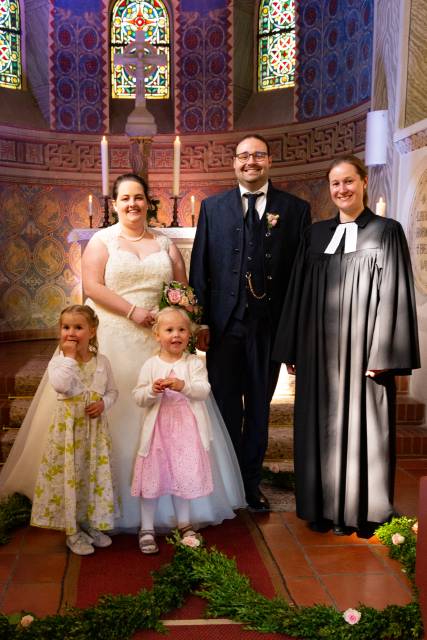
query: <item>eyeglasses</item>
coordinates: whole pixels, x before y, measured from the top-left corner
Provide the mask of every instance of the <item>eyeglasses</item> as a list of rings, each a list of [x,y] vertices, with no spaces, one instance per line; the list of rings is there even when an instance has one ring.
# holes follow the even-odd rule
[[[251,156],[256,161],[260,160],[264,160],[269,155],[268,152],[262,151],[257,151],[252,153],[246,152],[239,153],[234,156],[241,162],[246,162]]]

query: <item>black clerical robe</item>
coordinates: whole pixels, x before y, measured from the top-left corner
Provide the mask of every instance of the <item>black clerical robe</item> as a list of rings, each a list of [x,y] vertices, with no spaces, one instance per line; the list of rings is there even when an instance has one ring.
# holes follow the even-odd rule
[[[294,434],[297,516],[312,522],[326,517],[336,524],[358,527],[368,522],[385,522],[393,512],[393,490],[395,466],[395,397],[394,374],[408,374],[420,365],[414,291],[409,252],[402,227],[397,221],[379,217],[366,208],[357,219],[357,243],[355,249],[346,253],[344,236],[334,253],[325,253],[339,224],[339,218],[320,222],[308,229],[302,242],[289,286],[277,335],[274,358],[296,366],[296,388]],[[373,379],[365,376],[367,369],[388,371]]]

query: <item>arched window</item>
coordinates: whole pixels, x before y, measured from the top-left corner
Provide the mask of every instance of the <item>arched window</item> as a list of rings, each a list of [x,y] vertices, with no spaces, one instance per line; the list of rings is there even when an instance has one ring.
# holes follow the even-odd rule
[[[160,0],[118,0],[113,6],[111,18],[111,58],[112,98],[133,98],[135,94],[135,79],[130,72],[120,65],[114,65],[114,58],[116,53],[121,53],[127,44],[134,40],[136,31],[141,30],[145,32],[146,41],[155,46],[158,54],[165,53],[167,61],[166,65],[146,71],[145,82],[145,92],[147,98],[169,98],[170,86],[170,24],[167,10],[164,3]]]
[[[266,91],[294,86],[295,66],[295,0],[261,0],[259,7],[258,22],[258,91]]]
[[[0,0],[0,87],[4,87],[12,89],[22,89],[22,84],[21,40],[20,13],[18,0]]]

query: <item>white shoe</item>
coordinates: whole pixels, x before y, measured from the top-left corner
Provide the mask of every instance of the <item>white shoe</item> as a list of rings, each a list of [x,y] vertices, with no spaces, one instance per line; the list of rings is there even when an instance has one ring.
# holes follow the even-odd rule
[[[87,537],[91,539],[91,544],[96,547],[103,548],[110,546],[112,544],[112,540],[109,536],[98,530],[92,527],[86,527],[83,532]]]
[[[88,541],[88,537],[82,531],[77,532],[77,533],[66,537],[66,544],[70,550],[74,553],[78,555],[89,555],[95,552],[92,544]]]

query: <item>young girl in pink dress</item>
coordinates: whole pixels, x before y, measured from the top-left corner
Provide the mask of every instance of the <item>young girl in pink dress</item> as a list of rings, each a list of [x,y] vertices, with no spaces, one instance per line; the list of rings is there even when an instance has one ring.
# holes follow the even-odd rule
[[[245,506],[242,482],[234,451],[218,412],[211,406],[210,387],[204,362],[197,356],[186,352],[192,331],[191,322],[185,310],[169,307],[159,312],[153,330],[160,347],[159,354],[147,360],[141,370],[133,395],[136,402],[142,408],[140,445],[135,463],[131,495],[141,496],[141,528],[139,534],[139,545],[143,554],[158,553],[155,531],[178,527],[183,538],[194,535],[198,526],[218,523],[224,519],[234,517],[233,509]],[[219,439],[221,443],[215,447],[212,442]]]

